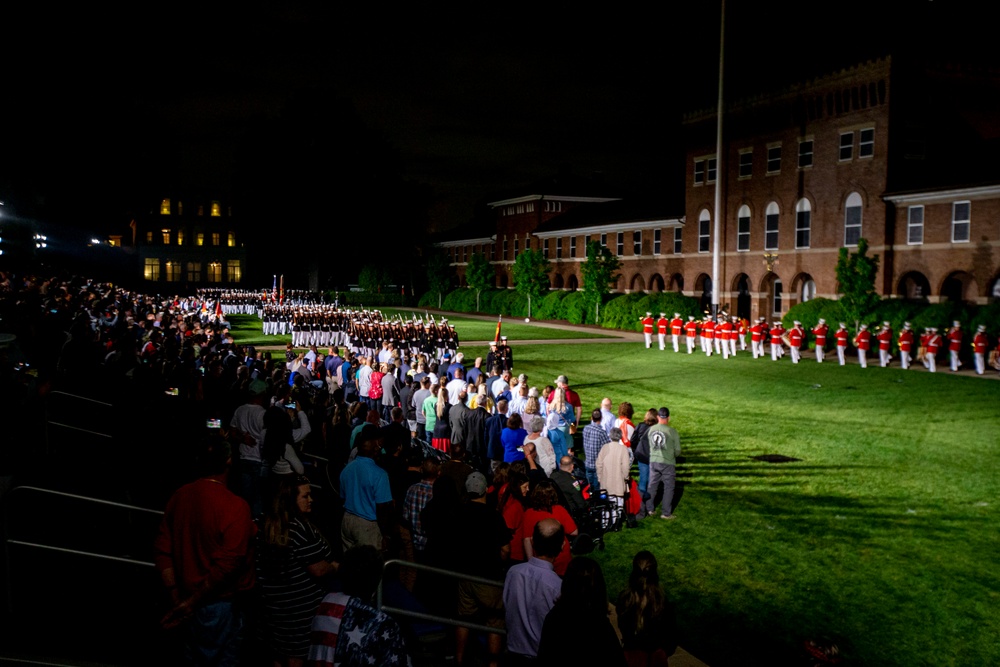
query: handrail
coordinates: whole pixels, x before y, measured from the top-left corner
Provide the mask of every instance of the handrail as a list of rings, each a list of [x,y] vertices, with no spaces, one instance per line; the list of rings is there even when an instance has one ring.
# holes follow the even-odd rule
[[[381,580],[377,590],[376,604],[379,609],[384,612],[427,621],[431,621],[458,627],[464,627],[475,630],[495,634],[506,635],[506,629],[501,627],[494,627],[447,617],[395,607],[383,605],[383,584]],[[387,570],[391,566],[400,566],[471,582],[503,588],[504,582],[461,573],[401,559],[391,559],[386,561],[383,570]]]
[[[54,396],[58,395],[67,396],[99,404],[107,407],[114,408],[113,404],[88,397],[60,390],[57,390],[50,392],[49,396]]]
[[[56,411],[52,409],[50,401],[46,401],[44,417],[45,435],[45,451],[47,456],[52,454],[50,427],[57,427],[84,433],[113,440],[113,434],[93,430],[59,421],[54,421]],[[78,401],[83,401],[103,407],[113,409],[114,405],[107,402],[57,389],[49,394],[49,398],[57,396],[66,397]]]
[[[8,534],[8,515],[10,504],[9,498],[19,491],[30,491],[68,498],[73,500],[105,505],[128,510],[145,512],[162,516],[164,511],[96,498],[39,487],[26,485],[15,487],[9,491],[2,506],[2,532],[4,544],[5,577],[4,581],[8,612],[13,614],[13,598],[11,586],[11,568],[10,545],[26,546],[53,551],[145,566],[153,566],[153,563],[91,552],[11,539]]]

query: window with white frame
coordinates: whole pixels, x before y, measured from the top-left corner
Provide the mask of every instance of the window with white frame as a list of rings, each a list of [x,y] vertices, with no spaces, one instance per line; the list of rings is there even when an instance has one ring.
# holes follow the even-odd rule
[[[752,175],[752,170],[753,156],[752,151],[748,151],[740,152],[739,157],[738,175],[740,179],[750,178]]]
[[[778,145],[769,146],[767,150],[767,174],[775,174],[780,173],[781,167],[781,144],[776,144]]]
[[[531,202],[526,204],[526,211],[530,213],[535,211],[534,210],[535,206],[534,202]]]
[[[641,229],[637,231],[633,231],[633,255],[638,256],[642,255],[642,234]]]
[[[711,222],[710,215],[707,209],[703,209],[699,215],[699,222],[698,251],[701,253],[709,252],[710,246],[710,230]]]
[[[655,229],[653,239],[653,255],[661,255],[661,229]]]
[[[709,158],[707,161],[707,183],[715,183],[717,179],[717,158]]]
[[[543,242],[543,251],[545,259],[550,257],[550,240],[546,237]]]
[[[683,228],[678,226],[674,228],[674,233],[673,254],[682,254],[682,248]]]
[[[218,283],[222,281],[222,264],[216,261],[208,263],[208,281],[212,283]]]
[[[970,232],[971,202],[967,201],[955,202],[953,206],[952,231],[952,243],[967,242],[970,240]]]
[[[607,235],[608,234],[604,233],[600,235],[600,243],[602,247],[603,248],[607,248]]]
[[[809,139],[810,140],[802,140],[799,142],[798,163],[799,169],[804,168],[811,167],[813,163],[813,140]]]
[[[874,128],[865,128],[860,130],[858,152],[859,158],[868,158],[873,156],[874,152]]]
[[[577,236],[570,236],[570,257],[577,257]]]
[[[847,197],[845,208],[844,245],[851,247],[856,246],[862,235],[862,201],[861,197],[858,193],[854,192]]]
[[[910,245],[918,245],[923,243],[924,211],[924,206],[910,206],[907,211],[907,243]]]
[[[146,258],[144,261],[144,279],[150,281],[159,281],[160,277],[160,260],[156,258]]]
[[[809,248],[811,239],[811,206],[808,200],[804,198],[798,201],[796,205],[796,248],[799,249]]]
[[[563,241],[562,237],[558,237],[556,241],[556,259],[561,259],[563,251]]]
[[[502,259],[507,261],[508,257],[508,240],[505,235],[503,240],[502,251]]]
[[[166,281],[171,282],[178,282],[181,278],[181,270],[182,266],[180,262],[168,260],[165,264],[166,273],[165,274]]]
[[[516,262],[517,257],[519,253],[519,238],[515,235],[513,242],[513,258]]]
[[[694,174],[693,185],[702,185],[705,181],[705,159],[698,159],[694,161]]]
[[[854,133],[852,132],[843,132],[840,134],[839,147],[839,161],[850,161],[853,157],[853,153]]]
[[[780,211],[776,202],[770,202],[766,208],[765,219],[765,250],[774,250],[778,249],[779,237],[779,223]]]
[[[775,279],[773,284],[772,301],[772,316],[779,316],[782,311],[782,306],[783,286],[780,279]]]
[[[750,247],[750,218],[751,214],[748,206],[742,205],[738,212],[737,241],[737,250],[742,252],[749,251]]]
[[[624,255],[624,233],[618,231],[616,241],[616,254],[620,257]]]

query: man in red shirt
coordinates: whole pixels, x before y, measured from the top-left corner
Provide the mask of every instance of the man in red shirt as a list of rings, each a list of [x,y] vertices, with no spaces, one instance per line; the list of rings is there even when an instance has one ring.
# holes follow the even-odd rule
[[[844,366],[846,362],[845,354],[848,343],[849,335],[844,322],[840,322],[838,330],[834,334],[836,342],[839,365]]]
[[[961,330],[959,321],[954,321],[952,327],[947,334],[949,354],[950,358],[950,368],[952,372],[957,372],[962,364],[959,358],[961,347],[962,337],[963,335]]]
[[[688,317],[688,321],[684,326],[686,338],[687,353],[692,355],[695,344],[695,340],[697,336],[698,325],[693,315]]]
[[[772,327],[769,332],[770,336],[771,353],[772,361],[776,361],[783,355],[782,336],[786,332],[780,320],[775,320]]]
[[[764,322],[764,318],[760,318],[750,327],[752,356],[755,359],[763,355],[763,342]]]
[[[859,362],[862,368],[867,368],[867,353],[870,348],[871,336],[867,324],[862,323],[858,332],[854,340],[854,344],[857,349]]]
[[[815,351],[817,363],[821,363],[824,360],[826,339],[829,328],[824,319],[820,318],[817,325],[811,330],[815,338]]]
[[[645,346],[648,350],[651,346],[651,339],[653,331],[654,321],[651,312],[647,312],[644,318],[641,319],[641,323],[643,327]]]
[[[800,321],[794,321],[792,329],[788,330],[789,340],[789,344],[792,363],[797,364],[800,359],[800,349],[803,343],[805,334]]]
[[[684,322],[679,312],[675,312],[673,317],[670,321],[670,328],[672,339],[673,348],[675,352],[679,352],[679,340],[684,327]]]
[[[733,334],[733,327],[732,323],[728,318],[724,318],[717,326],[717,349],[721,348],[721,352],[724,359],[728,359],[730,352],[730,341]]]
[[[927,335],[925,347],[924,364],[927,369],[932,373],[936,372],[936,356],[939,350],[942,340],[941,336],[937,332],[937,327],[929,327],[927,330]]]
[[[702,347],[707,356],[711,356],[712,352],[713,340],[715,336],[715,325],[711,318],[706,316],[702,324],[701,330],[702,332]]]
[[[985,371],[985,360],[986,350],[988,346],[988,337],[985,332],[986,328],[985,325],[979,325],[972,344],[974,353],[975,369],[977,374],[983,375]]]
[[[911,353],[914,340],[914,335],[909,322],[904,322],[903,327],[899,334],[897,341],[900,353],[900,360],[902,369],[908,369],[911,359]]]
[[[665,349],[665,339],[669,326],[669,322],[666,318],[665,313],[661,312],[659,318],[656,323],[657,329],[659,349],[663,352]]]
[[[890,352],[890,348],[893,334],[890,322],[884,320],[882,328],[877,335],[879,345],[880,363],[880,367],[884,368],[887,367],[891,359]]]

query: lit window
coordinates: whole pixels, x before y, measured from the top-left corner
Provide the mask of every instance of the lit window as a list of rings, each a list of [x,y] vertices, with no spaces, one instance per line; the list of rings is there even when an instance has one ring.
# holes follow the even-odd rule
[[[641,230],[633,232],[633,254],[636,256],[640,256],[642,253],[642,234]]]
[[[229,283],[239,283],[241,280],[241,264],[240,260],[237,259],[233,260],[227,260],[227,275]]]
[[[211,211],[210,215],[213,217],[221,217],[221,207],[219,201],[213,201],[211,204]]]
[[[165,265],[166,269],[166,281],[171,282],[177,282],[180,280],[181,272],[181,266],[180,262],[167,261]]]
[[[570,257],[577,257],[577,237],[573,235],[570,239]]]
[[[811,207],[809,201],[803,198],[796,204],[796,248],[810,248],[811,218]]]
[[[716,182],[717,178],[717,158],[709,158],[707,161],[707,182],[712,183]]]
[[[910,206],[908,209],[907,239],[908,245],[918,245],[923,243],[924,206]]]
[[[674,227],[674,246],[673,250],[674,254],[682,254],[682,227]]]
[[[813,140],[804,140],[799,142],[798,165],[799,168],[804,168],[811,167],[813,163]]]
[[[197,215],[199,216],[203,216],[204,214],[204,209],[203,205],[199,205],[197,209]]]
[[[744,205],[739,209],[738,218],[737,251],[748,251],[750,246],[750,210],[748,206]]]
[[[171,215],[171,199],[162,199],[160,207],[160,215]]]
[[[845,132],[840,134],[839,157],[839,161],[848,161],[852,159],[853,155],[853,132]]]
[[[862,201],[861,196],[857,193],[851,193],[847,199],[845,210],[845,227],[844,246],[856,246],[862,235]]]
[[[774,250],[778,249],[779,235],[779,208],[775,202],[770,202],[766,210],[765,221],[765,250]]]
[[[653,246],[653,251],[654,255],[661,255],[661,229],[654,229]]]
[[[768,147],[767,152],[767,174],[775,174],[780,172],[781,168],[781,144]]]
[[[963,202],[954,202],[953,207],[952,234],[952,243],[967,242],[970,240],[970,225],[971,203],[967,201]]]
[[[859,158],[863,158],[872,157],[874,153],[874,128],[866,128],[861,130],[860,129],[859,144]]]
[[[222,265],[218,262],[211,262],[208,266],[208,281],[212,283],[218,283],[222,281]]]
[[[186,280],[189,282],[201,282],[201,262],[188,262],[186,266]]]
[[[702,185],[705,181],[705,160],[694,160],[694,185]]]
[[[214,232],[211,236],[213,246],[219,246],[220,244],[220,240],[221,236],[219,232]]]
[[[738,172],[739,178],[750,178],[752,175],[752,158],[753,156],[752,151],[746,151],[739,154],[739,170]]]
[[[177,245],[180,246],[184,244],[185,233],[183,229],[178,229],[176,235]]]
[[[236,245],[235,240],[235,236],[234,232],[229,231],[227,235],[227,243],[228,247],[235,247]]]
[[[153,242],[153,231],[150,230],[146,232],[146,243],[148,244],[152,244]]]
[[[170,243],[171,231],[168,229],[162,229],[161,231],[162,237],[162,241],[164,245],[169,245]]]
[[[146,258],[144,262],[144,279],[150,281],[159,281],[160,277],[160,260],[153,258]]]
[[[710,223],[711,225],[710,215],[707,209],[703,209],[699,216],[699,232],[698,251],[701,253],[709,252],[710,232]]]
[[[616,244],[617,256],[621,257],[624,253],[624,232],[617,232]]]
[[[204,244],[204,233],[198,232],[196,235],[195,239],[197,247],[198,246],[203,246]]]

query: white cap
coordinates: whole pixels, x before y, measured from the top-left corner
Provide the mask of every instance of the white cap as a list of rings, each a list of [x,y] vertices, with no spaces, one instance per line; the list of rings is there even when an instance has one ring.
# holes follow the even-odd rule
[[[677,318],[681,317],[681,314],[679,312],[675,312],[674,315],[675,318]]]
[[[801,322],[796,320],[796,321],[793,322],[794,327],[795,326],[797,326],[801,324]]]
[[[665,317],[665,313],[661,312],[660,315],[661,318]]]
[[[911,327],[911,323],[907,321],[903,323],[903,327],[906,329],[912,328]]]
[[[825,319],[821,318],[820,318],[818,322],[818,324],[825,324]]]
[[[839,325],[842,328],[846,328],[846,323],[842,322],[840,322]]]
[[[888,321],[883,321],[883,326],[888,327],[890,326],[890,322]]]
[[[646,316],[650,316],[653,314],[649,311],[647,311],[646,314]]]
[[[688,317],[689,321],[693,321],[695,320],[695,316],[690,316]]]
[[[977,327],[977,331],[982,332],[986,330],[986,326],[984,325],[980,325]]]
[[[867,329],[868,327],[868,325],[864,323],[863,322],[860,326],[861,329]]]
[[[953,326],[956,327],[960,327],[960,322],[956,320],[957,321],[953,321]]]

